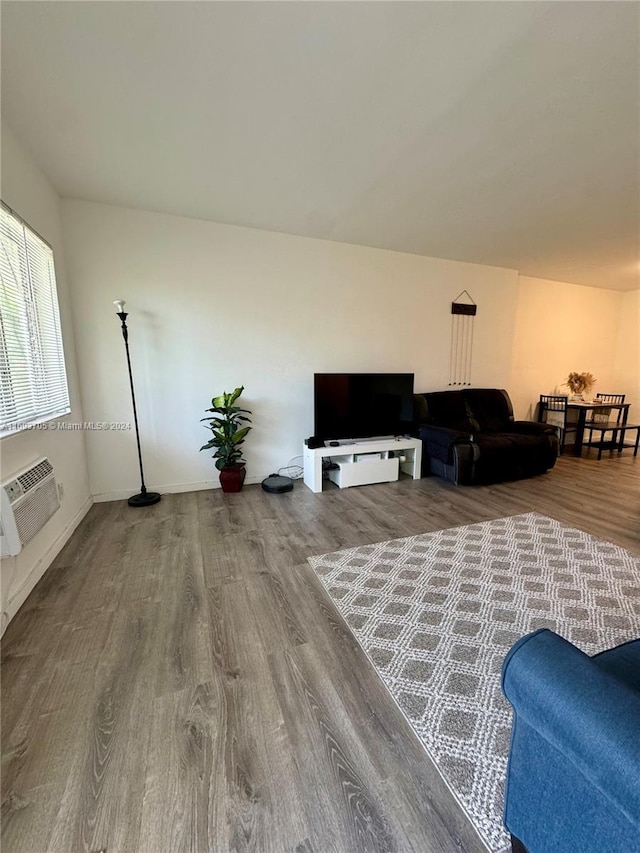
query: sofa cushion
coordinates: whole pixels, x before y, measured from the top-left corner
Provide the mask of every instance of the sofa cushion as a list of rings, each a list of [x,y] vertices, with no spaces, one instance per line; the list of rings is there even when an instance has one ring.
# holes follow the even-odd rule
[[[504,392],[498,389],[466,389],[463,393],[469,418],[476,421],[481,431],[502,432],[506,430],[512,420],[512,411]]]
[[[471,433],[477,428],[477,424],[471,424],[468,414],[463,391],[444,391],[442,392],[431,392],[424,395],[428,409],[428,421],[435,425],[450,428],[454,430]]]
[[[509,436],[489,433],[480,433],[474,436],[474,442],[480,450],[474,466],[475,474],[474,478],[477,482],[488,483],[511,479],[518,476],[516,465],[519,452]]]
[[[505,434],[511,438],[518,450],[520,476],[529,476],[533,473],[553,468],[557,458],[557,436],[546,434],[541,435],[537,434],[533,435],[509,432]]]
[[[475,466],[475,479],[479,482],[488,483],[525,477],[553,466],[556,453],[555,449],[550,443],[539,436],[513,433],[486,433],[475,434],[474,441],[480,451]]]

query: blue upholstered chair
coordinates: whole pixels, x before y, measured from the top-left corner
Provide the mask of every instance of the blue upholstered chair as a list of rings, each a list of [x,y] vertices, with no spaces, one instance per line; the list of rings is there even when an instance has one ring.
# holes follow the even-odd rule
[[[515,710],[506,786],[505,824],[512,837],[512,850],[533,853],[638,853],[640,849],[640,638],[591,657],[551,631],[543,628],[518,640],[505,659],[502,676],[503,691]]]

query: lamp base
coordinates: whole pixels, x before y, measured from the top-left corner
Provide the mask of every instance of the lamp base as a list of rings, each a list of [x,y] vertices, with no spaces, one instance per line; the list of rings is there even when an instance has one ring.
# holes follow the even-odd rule
[[[128,501],[129,506],[136,507],[143,507],[152,505],[159,502],[162,496],[158,493],[152,492],[143,492],[135,495],[129,498]]]

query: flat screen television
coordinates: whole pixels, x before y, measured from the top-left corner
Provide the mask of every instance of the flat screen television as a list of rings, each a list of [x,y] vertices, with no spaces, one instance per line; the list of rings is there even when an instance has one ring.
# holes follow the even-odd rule
[[[414,373],[315,373],[314,378],[314,436],[322,440],[342,440],[403,435],[411,431],[413,416],[413,397]]]

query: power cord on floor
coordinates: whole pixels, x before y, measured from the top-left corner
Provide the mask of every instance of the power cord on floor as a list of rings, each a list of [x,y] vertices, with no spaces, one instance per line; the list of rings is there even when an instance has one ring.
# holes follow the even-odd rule
[[[278,475],[288,477],[294,480],[303,478],[303,467],[293,463],[297,459],[303,459],[301,454],[290,459],[288,465],[282,467],[278,469]]]

